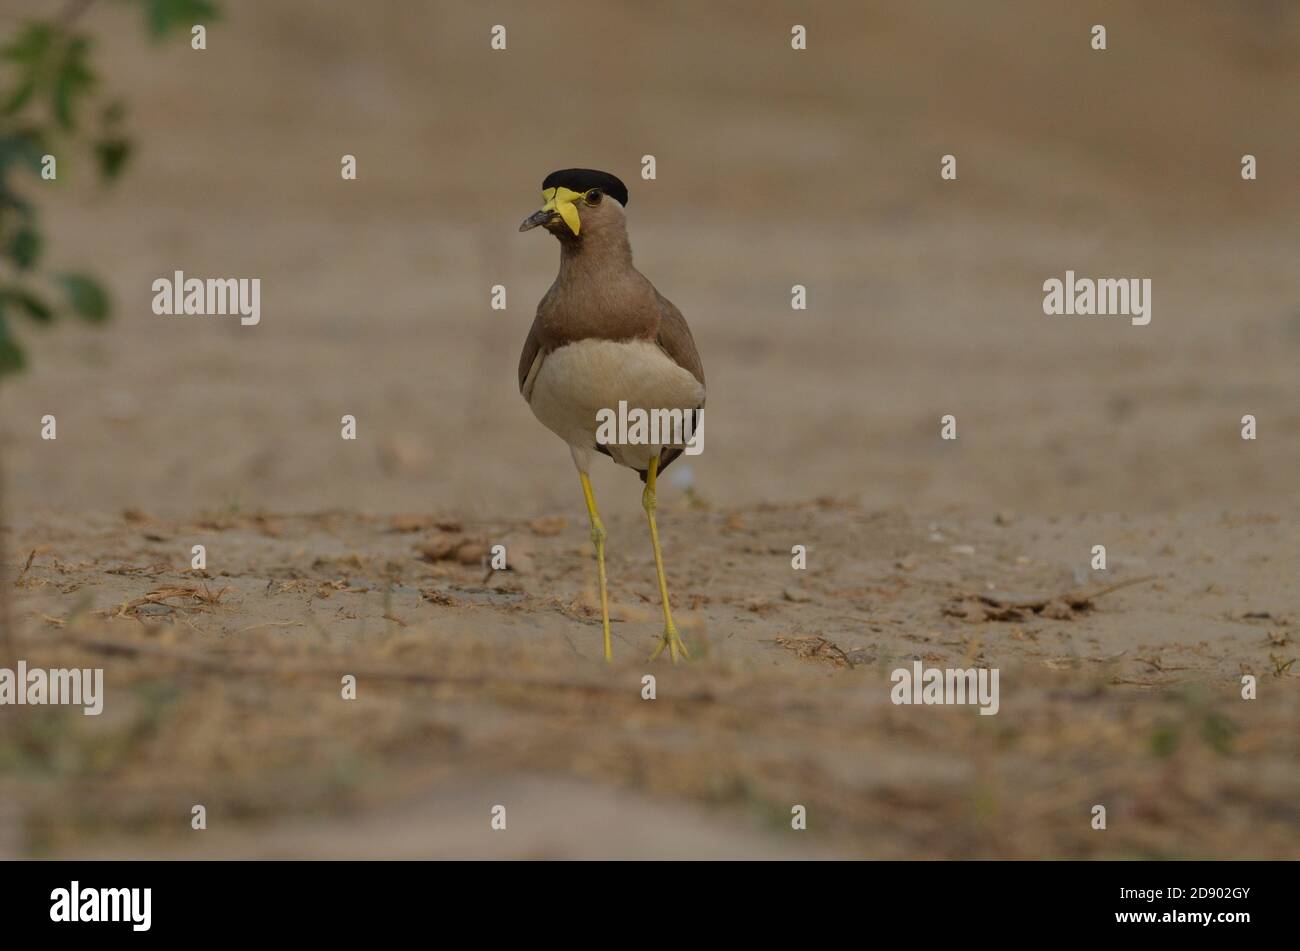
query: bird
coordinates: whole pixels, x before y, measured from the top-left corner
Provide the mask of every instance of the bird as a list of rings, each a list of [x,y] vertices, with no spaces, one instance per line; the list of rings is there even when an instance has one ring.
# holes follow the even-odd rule
[[[628,189],[614,174],[592,169],[572,168],[551,172],[542,182],[542,207],[521,222],[521,233],[540,227],[559,240],[559,273],[540,301],[519,360],[519,390],[539,421],[568,444],[588,511],[597,567],[605,661],[612,661],[605,552],[606,530],[600,518],[589,476],[592,463],[602,453],[617,464],[637,471],[644,484],[642,498],[652,547],[665,629],[650,659],[657,660],[665,650],[673,663],[691,656],[673,620],[656,517],[658,475],[685,450],[702,448],[705,379],[701,358],[684,316],[633,264],[627,224]],[[681,418],[686,426],[666,434],[661,429],[638,433],[635,426],[628,426],[623,440],[609,438],[610,413],[626,411],[626,419],[658,413],[661,420]]]

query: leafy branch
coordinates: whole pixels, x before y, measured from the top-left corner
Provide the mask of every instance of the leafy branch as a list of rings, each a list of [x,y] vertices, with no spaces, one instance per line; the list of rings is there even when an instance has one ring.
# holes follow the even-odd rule
[[[102,186],[112,185],[127,167],[134,145],[125,130],[126,106],[121,100],[106,97],[92,62],[93,40],[76,26],[95,0],[70,0],[50,19],[27,21],[0,49],[0,378],[26,367],[26,351],[12,330],[19,319],[40,327],[68,314],[93,325],[105,322],[111,316],[111,299],[102,284],[90,274],[50,271],[43,267],[46,245],[32,191],[55,184],[68,159],[77,154],[89,154]],[[132,6],[143,13],[148,33],[157,40],[215,19],[219,13],[211,0],[116,0],[118,6]]]

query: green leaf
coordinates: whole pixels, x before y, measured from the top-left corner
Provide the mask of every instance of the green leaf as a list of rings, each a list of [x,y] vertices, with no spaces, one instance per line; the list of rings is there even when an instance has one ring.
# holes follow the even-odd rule
[[[26,311],[28,316],[39,323],[48,324],[53,322],[54,316],[53,310],[42,300],[34,294],[24,289],[11,287],[3,292],[5,299]]]
[[[7,323],[4,316],[0,313],[0,376],[21,371],[25,366],[26,362],[24,352],[18,342],[9,335]]]
[[[193,25],[217,19],[220,15],[217,6],[208,0],[145,0],[146,15],[149,28],[155,38],[161,38],[174,29],[189,30]]]
[[[91,323],[104,323],[111,315],[111,303],[107,292],[98,281],[86,275],[78,274],[62,274],[57,277],[57,281],[62,287],[74,312],[85,321]]]
[[[26,24],[13,41],[0,49],[0,56],[9,61],[30,66],[38,63],[47,55],[53,44],[57,30],[47,22],[34,21]]]
[[[29,222],[35,219],[34,210],[32,205],[24,199],[4,187],[3,179],[0,179],[0,220],[4,219],[6,212],[10,209],[16,210],[24,222]]]
[[[29,270],[36,262],[40,255],[42,248],[42,239],[39,233],[28,227],[23,227],[15,233],[9,248],[8,255],[15,263],[20,270]]]
[[[33,23],[27,25],[15,40],[0,50],[0,56],[16,65],[18,74],[13,89],[3,97],[3,103],[0,107],[0,115],[9,116],[17,114],[31,99],[43,79],[46,61],[53,47],[57,33],[53,27],[42,23]]]
[[[123,138],[106,138],[96,143],[94,147],[101,179],[108,181],[115,180],[121,173],[131,153],[131,142]]]
[[[47,152],[44,146],[44,137],[38,128],[25,128],[12,132],[0,134],[0,178],[11,163],[27,164],[35,173],[39,174],[42,166],[43,155]]]
[[[52,104],[55,117],[62,129],[69,131],[75,127],[75,107],[80,97],[93,90],[96,78],[87,65],[90,42],[84,37],[74,37],[67,45],[63,58],[57,69],[53,90]]]
[[[11,116],[19,112],[31,98],[36,88],[36,81],[34,76],[27,76],[22,79],[9,97],[0,108],[0,115]]]

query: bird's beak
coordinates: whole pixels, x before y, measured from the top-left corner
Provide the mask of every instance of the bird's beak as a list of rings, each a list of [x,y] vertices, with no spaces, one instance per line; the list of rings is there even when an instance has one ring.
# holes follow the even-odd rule
[[[553,217],[555,216],[555,212],[544,208],[525,218],[519,227],[519,232],[524,232],[545,224]]]
[[[529,230],[540,225],[545,225],[557,216],[562,219],[576,237],[579,233],[581,224],[575,201],[582,197],[582,193],[576,192],[562,186],[558,188],[548,188],[543,191],[544,205],[540,210],[527,218],[520,225],[520,232]]]

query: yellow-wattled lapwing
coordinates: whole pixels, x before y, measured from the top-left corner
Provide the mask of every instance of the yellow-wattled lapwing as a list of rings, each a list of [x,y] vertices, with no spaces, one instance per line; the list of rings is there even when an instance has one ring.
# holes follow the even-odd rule
[[[599,516],[589,477],[589,468],[598,451],[640,474],[666,629],[651,660],[667,649],[672,660],[688,655],[672,618],[655,515],[657,475],[701,435],[705,385],[701,361],[685,318],[633,265],[626,224],[627,187],[615,176],[596,170],[568,169],[548,174],[543,183],[543,207],[522,222],[520,232],[542,226],[560,241],[559,275],[540,302],[519,361],[519,388],[538,419],[569,445],[588,508],[598,571],[605,660],[612,659],[605,562],[605,529]],[[613,413],[632,419],[684,420],[686,425],[665,434],[664,427],[619,427],[619,438],[609,439],[609,428],[601,429]]]

